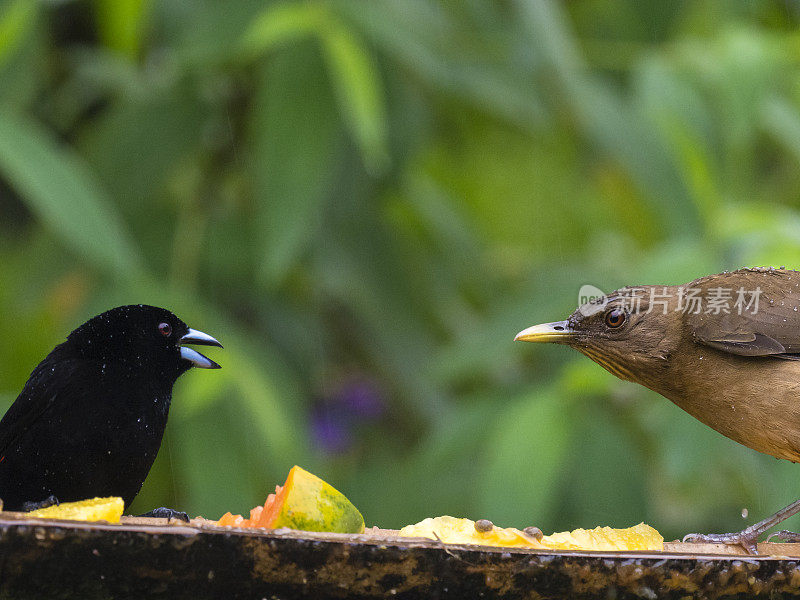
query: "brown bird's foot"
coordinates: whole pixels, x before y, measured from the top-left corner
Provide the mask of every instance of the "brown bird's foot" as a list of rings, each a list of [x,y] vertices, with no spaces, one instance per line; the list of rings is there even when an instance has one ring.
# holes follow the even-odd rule
[[[188,523],[190,519],[187,513],[164,507],[160,507],[138,516],[141,517],[162,518],[169,519],[178,519]]]
[[[58,498],[51,494],[49,497],[43,500],[36,502],[24,502],[22,507],[23,512],[28,512],[39,509],[46,508],[51,506],[60,504]]]
[[[749,554],[758,554],[757,547],[757,540],[761,533],[757,531],[754,535],[748,528],[740,532],[720,534],[704,534],[692,533],[685,535],[682,541],[686,543],[699,543],[716,544],[737,545],[743,547]]]
[[[715,534],[689,534],[683,537],[683,542],[718,543],[742,546],[748,553],[757,554],[757,540],[763,534],[786,519],[800,512],[800,500],[797,500],[769,517],[737,533]],[[782,531],[774,534],[780,538],[782,534],[798,535],[787,531]]]
[[[800,533],[793,532],[786,530],[782,530],[777,532],[770,534],[766,540],[768,542],[775,538],[783,542],[794,543],[800,542]]]

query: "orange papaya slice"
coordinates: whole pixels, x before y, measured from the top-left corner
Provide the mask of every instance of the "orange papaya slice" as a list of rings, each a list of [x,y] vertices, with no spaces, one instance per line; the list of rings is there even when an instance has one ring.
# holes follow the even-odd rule
[[[250,519],[228,512],[219,519],[218,525],[244,528],[257,527],[272,529],[283,527],[307,531],[322,531],[346,533],[360,533],[364,531],[364,521],[362,515],[356,508],[343,494],[321,479],[298,466],[293,466],[283,486],[276,486],[275,493],[269,495],[264,505],[253,508],[250,512]]]

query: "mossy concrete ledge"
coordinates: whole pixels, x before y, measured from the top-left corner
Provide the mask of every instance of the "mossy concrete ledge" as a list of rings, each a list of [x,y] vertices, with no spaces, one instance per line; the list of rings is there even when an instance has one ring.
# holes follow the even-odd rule
[[[800,598],[800,558],[752,557],[674,553],[629,553],[541,552],[442,545],[432,541],[400,539],[388,533],[369,532],[363,535],[312,534],[283,530],[267,533],[188,525],[156,525],[147,520],[129,520],[118,525],[53,522],[22,518],[0,519],[0,598],[192,598],[273,598],[277,599],[314,598],[496,598],[500,599],[547,598]]]

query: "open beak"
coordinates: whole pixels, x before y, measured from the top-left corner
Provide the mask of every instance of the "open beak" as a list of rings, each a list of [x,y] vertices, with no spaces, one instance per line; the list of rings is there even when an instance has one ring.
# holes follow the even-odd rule
[[[574,332],[569,326],[567,321],[554,322],[536,325],[520,331],[514,338],[515,341],[540,342],[564,343],[574,337]]]
[[[221,343],[211,336],[203,332],[196,330],[190,328],[187,334],[181,337],[180,342],[180,353],[183,359],[187,360],[195,366],[200,368],[217,369],[221,368],[220,365],[195,350],[191,348],[184,347],[185,344],[191,344],[223,347]]]

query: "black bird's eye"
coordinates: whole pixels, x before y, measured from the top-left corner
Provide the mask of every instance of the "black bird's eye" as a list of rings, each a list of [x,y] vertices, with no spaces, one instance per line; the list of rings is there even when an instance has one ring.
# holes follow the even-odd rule
[[[161,333],[166,337],[170,335],[171,335],[172,331],[170,324],[169,324],[165,322],[159,324],[158,328]]]
[[[606,325],[610,328],[615,329],[621,327],[625,323],[627,316],[624,310],[618,308],[614,308],[605,313],[604,320]]]

